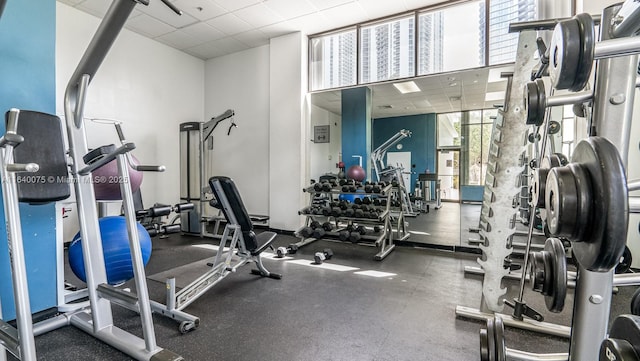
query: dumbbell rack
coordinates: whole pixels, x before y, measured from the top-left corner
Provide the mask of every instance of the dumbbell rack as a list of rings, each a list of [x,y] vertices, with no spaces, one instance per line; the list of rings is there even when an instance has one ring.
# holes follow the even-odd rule
[[[338,188],[318,191],[313,186],[302,189],[311,195],[308,207],[301,209],[298,214],[306,217],[305,225],[295,232],[302,240],[295,245],[302,247],[321,239],[325,239],[338,242],[340,233],[355,226],[379,227],[380,231],[374,235],[367,234],[361,235],[356,244],[379,247],[379,252],[374,256],[374,260],[383,260],[395,247],[394,240],[404,240],[410,236],[405,225],[403,207],[391,207],[391,199],[394,189],[393,185],[386,185],[379,193],[345,192]],[[386,200],[385,206],[370,206],[380,211],[376,218],[362,218],[331,215],[313,214],[309,212],[313,205],[313,200],[317,194],[323,194],[328,196],[328,202],[342,195],[374,196]],[[324,236],[319,238],[301,236],[301,229],[309,227],[313,221],[319,219],[333,221],[335,229],[324,232]]]

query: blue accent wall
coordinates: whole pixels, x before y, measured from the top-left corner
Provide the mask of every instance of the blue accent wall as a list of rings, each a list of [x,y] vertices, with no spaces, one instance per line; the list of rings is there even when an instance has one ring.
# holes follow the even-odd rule
[[[55,113],[55,49],[56,19],[55,0],[8,0],[0,21],[0,91],[0,113],[4,119],[4,113],[11,108],[27,109],[50,113]],[[20,207],[32,311],[36,312],[56,306],[56,257],[55,206],[51,204],[38,206],[21,205]],[[0,297],[2,304],[3,320],[15,319],[15,311],[8,254],[5,222],[0,222]],[[0,123],[0,135],[5,132],[4,121]],[[0,219],[4,219],[4,210],[0,206]]]
[[[345,171],[351,166],[359,163],[358,159],[352,156],[362,156],[362,165],[365,170],[367,175],[367,179],[371,179],[370,169],[371,133],[371,90],[365,87],[342,90],[342,160],[345,165]]]
[[[411,152],[412,169],[411,182],[408,186],[411,193],[417,181],[417,175],[428,171],[434,173],[436,169],[436,114],[422,114],[416,115],[373,119],[373,149],[377,148],[403,128],[412,132],[412,136],[399,142],[403,145],[401,152]],[[394,148],[391,148],[388,152],[399,151]]]

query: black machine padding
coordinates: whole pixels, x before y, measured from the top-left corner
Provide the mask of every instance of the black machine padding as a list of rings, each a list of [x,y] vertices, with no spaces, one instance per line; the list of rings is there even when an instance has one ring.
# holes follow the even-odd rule
[[[236,219],[239,226],[240,226],[247,250],[254,254],[262,251],[273,241],[274,237],[260,237],[260,241],[264,241],[260,246],[253,230],[253,225],[250,217],[244,205],[240,195],[232,179],[225,176],[214,176],[209,179],[209,184],[216,199],[218,199],[218,205],[228,222],[230,222],[229,216],[223,206],[222,200],[226,198]],[[224,194],[218,194],[214,184],[216,183],[220,184]]]
[[[14,149],[14,163],[35,163],[39,165],[39,169],[36,173],[22,172],[16,174],[19,201],[35,204],[42,204],[62,200],[70,197],[70,189],[63,136],[60,118],[54,115],[21,109],[18,120],[17,134],[24,136],[24,141]]]

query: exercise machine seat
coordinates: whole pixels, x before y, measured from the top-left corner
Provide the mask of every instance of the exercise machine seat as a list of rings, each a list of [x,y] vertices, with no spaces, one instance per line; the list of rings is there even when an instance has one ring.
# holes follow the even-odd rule
[[[39,170],[34,173],[20,173],[16,174],[19,201],[34,204],[41,204],[53,202],[65,199],[70,196],[70,189],[61,122],[60,118],[54,115],[33,111],[21,110],[18,119],[17,134],[25,138],[14,150],[14,162],[19,163],[35,163],[39,165]],[[6,120],[9,113],[7,111]]]
[[[217,201],[214,206],[222,211],[228,223],[239,225],[242,233],[246,248],[253,255],[259,254],[267,248],[274,241],[276,234],[273,232],[263,232],[257,235],[253,230],[253,225],[235,184],[231,178],[224,176],[214,176],[209,179],[209,185]],[[214,185],[219,184],[224,194],[218,194],[218,190]],[[224,204],[226,199],[231,209],[227,210]],[[228,211],[232,213],[228,215]]]

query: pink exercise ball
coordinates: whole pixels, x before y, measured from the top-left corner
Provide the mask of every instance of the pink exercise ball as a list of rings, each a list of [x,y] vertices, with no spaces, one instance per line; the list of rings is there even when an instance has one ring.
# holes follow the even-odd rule
[[[363,181],[366,177],[366,173],[365,171],[361,166],[357,165],[352,165],[354,166],[349,167],[347,171],[347,177],[354,180],[359,181]]]
[[[119,177],[118,173],[117,160],[114,160],[92,172],[92,178],[96,200],[118,200],[122,199],[120,191],[120,184],[123,180]],[[135,170],[130,166],[128,166],[129,176],[128,180],[134,193],[139,189],[143,179],[143,172]],[[132,158],[135,165],[139,164],[138,160],[133,155]]]

